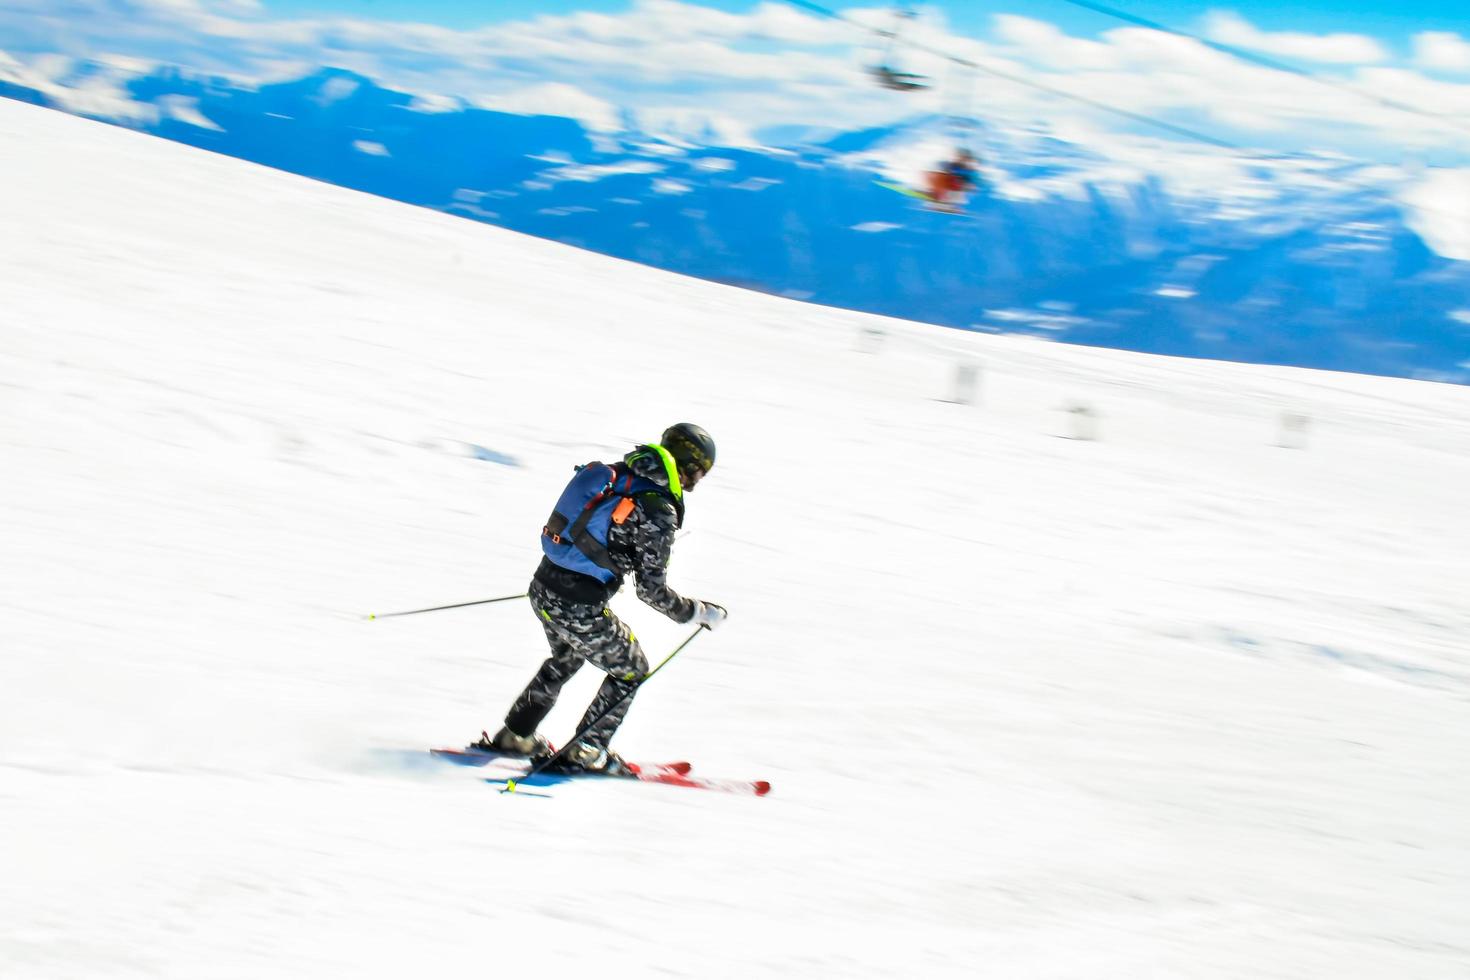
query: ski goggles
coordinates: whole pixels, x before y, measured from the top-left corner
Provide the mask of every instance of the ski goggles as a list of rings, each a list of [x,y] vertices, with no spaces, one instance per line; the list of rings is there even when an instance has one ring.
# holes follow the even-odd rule
[[[712,468],[714,462],[694,444],[680,439],[675,446],[667,447],[676,460],[681,484],[686,489],[694,487]]]

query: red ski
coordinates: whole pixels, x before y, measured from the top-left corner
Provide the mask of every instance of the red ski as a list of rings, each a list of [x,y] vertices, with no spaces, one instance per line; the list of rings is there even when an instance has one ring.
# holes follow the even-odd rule
[[[629,763],[634,768],[637,780],[744,795],[765,796],[771,791],[771,784],[764,780],[710,779],[688,775],[691,767],[680,771],[653,769],[645,766]]]
[[[462,749],[448,748],[434,748],[429,750],[430,754],[445,761],[461,766],[484,767],[492,764],[502,768],[513,768],[523,772],[531,766],[531,760],[524,756],[467,747]],[[675,776],[688,774],[693,766],[684,760],[664,763],[647,763],[633,764],[640,774],[639,778],[650,778],[667,775]]]
[[[763,780],[712,779],[691,775],[693,765],[686,761],[659,763],[627,763],[635,771],[632,777],[621,777],[592,772],[568,772],[558,771],[539,773],[523,784],[516,778],[531,768],[531,760],[522,756],[467,747],[459,749],[445,747],[428,750],[435,757],[460,766],[489,767],[505,770],[507,774],[504,778],[487,778],[488,782],[506,787],[512,783],[529,786],[543,785],[575,779],[600,778],[634,778],[640,781],[742,795],[765,796],[770,792],[771,784]]]
[[[505,778],[486,778],[487,782],[500,786],[503,792],[518,792],[521,786],[542,787],[575,780],[632,780],[742,795],[765,796],[770,792],[771,784],[763,780],[714,779],[692,776],[687,763],[669,765],[629,764],[635,770],[632,775],[622,776],[589,771],[577,772],[542,772],[523,781],[513,776]]]

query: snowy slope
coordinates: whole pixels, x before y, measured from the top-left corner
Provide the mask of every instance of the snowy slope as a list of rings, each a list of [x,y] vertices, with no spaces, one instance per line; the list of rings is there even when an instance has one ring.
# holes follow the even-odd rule
[[[1465,764],[1470,632],[1470,390],[1425,383],[1162,358],[951,331],[809,306],[669,274],[344,190],[15,102],[0,105],[0,698],[0,976],[19,977],[655,976],[1452,978],[1470,971],[1470,775]],[[464,771],[424,766],[420,750],[492,727],[544,649],[534,617],[518,604],[367,623],[360,614],[520,591],[536,559],[536,532],[573,462],[620,452],[685,417],[720,440],[720,467],[694,494],[672,584],[732,609],[726,628],[699,639],[641,695],[618,742],[631,757],[688,757],[710,775],[768,777],[776,788],[766,800],[606,782],[557,787],[554,800],[504,798]],[[685,635],[624,594],[614,602],[656,657]],[[945,402],[957,363],[982,366],[980,406]],[[578,677],[546,728],[564,737],[597,679]],[[1282,412],[1310,417],[1305,450],[1278,448]],[[1070,440],[1073,402],[1100,414],[1101,441]]]

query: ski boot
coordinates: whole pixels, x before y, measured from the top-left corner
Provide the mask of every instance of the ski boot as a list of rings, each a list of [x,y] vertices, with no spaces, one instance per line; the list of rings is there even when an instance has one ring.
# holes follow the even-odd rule
[[[481,738],[468,747],[473,750],[504,755],[522,756],[534,760],[546,758],[554,753],[554,748],[544,736],[534,732],[528,736],[518,736],[506,727],[502,727],[493,737],[482,731]]]
[[[627,778],[636,776],[636,772],[621,756],[607,748],[587,742],[577,742],[567,748],[550,769],[554,771],[570,774],[581,774],[585,773]]]

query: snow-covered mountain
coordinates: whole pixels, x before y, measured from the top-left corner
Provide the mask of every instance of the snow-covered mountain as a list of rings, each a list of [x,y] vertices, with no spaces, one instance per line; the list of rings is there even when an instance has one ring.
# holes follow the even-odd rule
[[[598,129],[561,117],[515,115],[387,90],[360,76],[335,70],[258,88],[146,65],[68,66],[39,83],[12,64],[4,94],[124,123],[149,133],[334,183],[687,274],[823,303],[985,331],[1026,332],[1064,341],[1144,351],[1458,381],[1470,380],[1470,264],[1437,254],[1415,229],[1414,211],[1401,202],[1414,175],[1328,156],[1244,156],[1140,140],[1083,146],[1041,130],[1017,131],[928,119],[782,147],[712,146],[690,141],[689,126],[662,135]],[[912,180],[959,139],[977,146],[986,162],[987,186],[963,217],[928,213],[873,181],[876,174]]]

